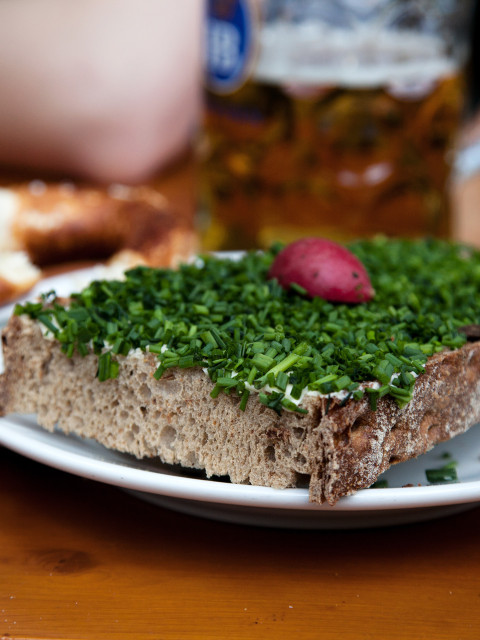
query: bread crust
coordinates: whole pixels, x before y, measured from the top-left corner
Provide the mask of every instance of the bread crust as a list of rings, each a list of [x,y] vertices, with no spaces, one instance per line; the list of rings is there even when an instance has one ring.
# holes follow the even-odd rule
[[[280,416],[259,402],[253,394],[244,412],[239,410],[237,396],[222,394],[214,400],[209,396],[213,384],[201,369],[171,369],[159,380],[152,378],[158,362],[155,356],[137,351],[121,359],[118,379],[99,382],[96,377],[97,363],[95,355],[66,357],[55,340],[45,338],[38,324],[25,316],[11,318],[2,335],[6,371],[0,379],[0,413],[36,413],[39,424],[51,431],[57,426],[63,431],[99,441],[107,447],[143,458],[159,456],[163,462],[205,470],[207,476],[228,475],[233,483],[246,483],[281,488],[308,485],[312,502],[335,504],[338,499],[369,486],[390,466],[422,454],[438,443],[465,431],[480,419],[480,343],[470,343],[455,351],[446,351],[429,358],[425,373],[417,378],[412,401],[401,410],[389,396],[379,400],[377,410],[372,412],[367,399],[349,401],[343,406],[337,397],[307,396],[303,402],[307,415],[285,411]]]

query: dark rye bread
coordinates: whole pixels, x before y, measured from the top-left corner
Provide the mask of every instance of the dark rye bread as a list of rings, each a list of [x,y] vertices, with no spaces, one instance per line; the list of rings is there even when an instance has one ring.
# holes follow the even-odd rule
[[[422,454],[438,443],[465,431],[480,419],[480,343],[470,343],[455,351],[446,351],[430,358],[425,373],[417,378],[412,402],[402,409],[388,396],[379,400],[377,411],[371,411],[367,400],[351,401],[342,407],[340,399],[308,396],[303,402],[307,415],[286,411],[280,416],[253,398],[242,413],[237,396],[222,394],[213,400],[209,395],[213,384],[201,369],[171,369],[159,381],[152,377],[158,363],[155,356],[138,351],[120,360],[119,378],[100,383],[96,377],[97,361],[94,355],[65,357],[56,341],[44,337],[38,324],[25,316],[12,317],[3,334],[5,370],[0,382],[0,410],[2,415],[13,413],[36,413],[39,424],[51,431],[57,425],[62,431],[97,440],[107,447],[132,454],[140,458],[159,456],[162,461],[205,470],[207,475],[228,475],[233,482],[284,488],[309,483],[311,501],[334,503],[340,498],[370,485],[391,465]]]

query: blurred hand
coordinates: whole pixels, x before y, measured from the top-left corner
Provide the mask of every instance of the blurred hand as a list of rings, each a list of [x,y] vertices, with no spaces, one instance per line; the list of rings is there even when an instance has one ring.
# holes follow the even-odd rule
[[[79,3],[62,0],[3,0],[0,6],[0,163],[23,167],[55,170],[99,181],[137,182],[144,180],[167,164],[186,147],[198,122],[201,100],[201,52],[203,5],[201,0],[85,0]]]

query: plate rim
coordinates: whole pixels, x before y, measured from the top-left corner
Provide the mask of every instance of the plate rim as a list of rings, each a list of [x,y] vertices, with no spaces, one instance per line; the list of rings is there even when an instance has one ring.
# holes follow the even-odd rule
[[[277,489],[252,485],[243,485],[206,479],[200,479],[141,468],[142,461],[135,467],[108,459],[109,456],[122,457],[120,453],[112,451],[92,440],[82,439],[58,431],[50,432],[38,425],[32,415],[27,416],[13,415],[0,418],[0,444],[28,458],[68,473],[122,488],[176,498],[202,502],[271,509],[286,509],[298,511],[333,512],[356,512],[395,509],[421,509],[431,507],[480,502],[480,480],[459,482],[453,484],[429,485],[395,488],[362,489],[353,495],[341,499],[333,506],[308,502],[308,489],[297,488]],[[104,459],[87,454],[90,446],[102,452]],[[66,443],[68,448],[59,446],[60,441]]]

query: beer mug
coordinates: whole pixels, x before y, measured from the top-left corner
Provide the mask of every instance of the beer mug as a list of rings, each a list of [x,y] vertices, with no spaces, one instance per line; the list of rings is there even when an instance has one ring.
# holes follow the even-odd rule
[[[468,28],[472,7],[470,0],[209,0],[207,22],[206,107],[201,166],[202,232],[204,249],[240,249],[269,246],[274,241],[288,242],[305,235],[318,235],[342,241],[378,234],[412,237],[430,235],[449,237],[451,221],[447,191],[454,142],[463,109],[463,69],[468,53]]]

